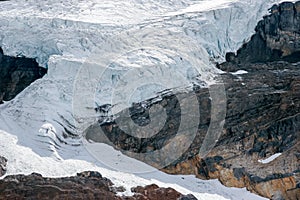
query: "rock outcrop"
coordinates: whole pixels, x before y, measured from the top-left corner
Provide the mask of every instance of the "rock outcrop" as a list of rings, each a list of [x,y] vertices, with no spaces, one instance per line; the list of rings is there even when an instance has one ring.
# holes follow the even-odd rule
[[[116,192],[123,192],[124,188],[119,188],[113,187],[113,183],[109,179],[105,178],[98,172],[82,172],[73,177],[55,178],[45,178],[38,174],[34,173],[28,176],[22,175],[14,175],[5,177],[3,180],[0,180],[0,200],[13,199],[75,199],[90,199],[129,200],[158,200],[162,199],[171,200],[197,200],[193,195],[183,195],[171,188],[160,188],[155,185],[151,185],[143,187],[132,188],[133,196],[118,196]]]
[[[232,62],[238,64],[250,63],[259,62],[266,62],[273,61],[282,60],[290,62],[300,62],[300,1],[296,2],[297,3],[287,2],[282,3],[279,5],[274,5],[270,10],[271,14],[264,17],[264,19],[259,22],[255,30],[256,32],[248,43],[244,44],[242,48],[237,51],[237,56],[233,53],[228,53],[226,56],[226,62]]]
[[[172,174],[194,174],[198,177],[204,179],[218,178],[224,185],[232,187],[245,187],[249,190],[270,199],[299,199],[300,188],[300,84],[299,29],[300,25],[299,14],[300,3],[283,3],[272,7],[271,14],[258,23],[255,36],[239,50],[236,56],[233,52],[226,55],[227,62],[217,66],[228,73],[221,75],[220,82],[224,82],[227,100],[223,100],[227,103],[225,123],[221,136],[212,150],[204,157],[200,157],[198,153],[211,122],[211,109],[212,101],[208,88],[193,87],[194,92],[181,94],[183,99],[189,99],[195,92],[199,103],[200,121],[197,134],[195,138],[187,151],[182,152],[182,156],[162,170]],[[96,125],[88,129],[86,136],[97,142],[105,142],[96,127],[101,129],[109,140],[109,144],[129,155],[141,159],[137,154],[159,150],[166,146],[177,133],[182,115],[190,115],[191,111],[181,112],[177,96],[180,94],[165,94],[158,98],[132,105],[129,109],[130,115],[129,119],[142,126],[149,124],[149,111],[151,107],[158,104],[166,109],[167,115],[166,123],[158,133],[149,138],[138,138],[124,132],[115,122]],[[229,73],[247,69],[247,73]],[[280,156],[275,159],[267,159],[275,154]],[[161,158],[153,157],[153,164]],[[187,124],[185,128],[187,133],[191,127]],[[172,146],[168,148],[177,149]]]
[[[84,172],[76,175],[78,176],[63,178],[44,178],[39,174],[32,174],[27,176],[23,175],[18,175],[8,176],[1,180],[0,181],[0,199],[66,199],[81,199],[85,198],[90,199],[94,199],[102,197],[105,199],[117,199],[115,193],[111,190],[112,182],[102,177],[101,174],[94,172]]]
[[[5,175],[6,171],[6,169],[7,159],[1,156],[0,157],[0,177],[4,175]]]
[[[133,197],[130,197],[134,200],[134,199],[139,200],[156,200],[167,199],[171,200],[175,199],[180,200],[197,200],[194,196],[190,194],[186,195],[183,195],[171,188],[159,188],[157,185],[153,184],[151,185],[150,185],[143,187],[140,186],[135,188],[132,188],[132,192],[134,193]]]
[[[0,47],[0,104],[4,101],[8,101],[12,99],[34,81],[42,77],[46,74],[47,70],[45,68],[39,67],[38,63],[33,59],[21,57],[12,57],[4,55],[2,50]]]

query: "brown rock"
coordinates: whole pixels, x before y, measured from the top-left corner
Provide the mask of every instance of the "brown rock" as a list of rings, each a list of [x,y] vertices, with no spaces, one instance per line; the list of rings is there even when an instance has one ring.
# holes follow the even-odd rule
[[[160,199],[169,200],[183,199],[188,200],[196,200],[196,198],[192,195],[183,195],[171,188],[159,188],[157,185],[153,184],[148,186],[142,187],[137,187],[132,189],[132,192],[134,192],[133,198],[137,200],[162,200]]]
[[[83,172],[85,173],[80,173],[73,177],[57,178],[44,178],[38,174],[32,174],[27,176],[21,175],[8,176],[1,180],[0,181],[0,199],[6,200],[7,199],[74,199],[122,199],[116,195],[112,190],[112,185],[111,181],[107,179],[102,177],[100,173],[94,172]]]
[[[143,187],[137,187],[132,189],[134,195],[129,197],[125,196],[120,197],[116,195],[116,191],[124,191],[124,188],[114,188],[112,183],[109,179],[102,177],[100,173],[91,171],[79,173],[76,176],[59,178],[45,178],[38,174],[34,173],[28,176],[22,175],[18,175],[8,176],[1,180],[0,181],[0,200],[15,199],[15,200],[24,199],[68,199],[72,200],[75,199],[89,199],[118,200],[162,200],[160,199],[169,200],[197,200],[193,195],[183,195],[171,188],[161,188],[156,185],[151,185]]]

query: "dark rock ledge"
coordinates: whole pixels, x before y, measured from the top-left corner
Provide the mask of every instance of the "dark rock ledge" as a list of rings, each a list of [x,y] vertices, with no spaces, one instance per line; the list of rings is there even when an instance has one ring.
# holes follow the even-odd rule
[[[0,99],[0,103],[3,103],[3,101],[8,101],[12,99],[34,81],[37,79],[41,78],[45,75],[47,71],[45,68],[39,67],[38,63],[34,59],[22,57],[12,57],[4,55],[3,51],[0,46]]]

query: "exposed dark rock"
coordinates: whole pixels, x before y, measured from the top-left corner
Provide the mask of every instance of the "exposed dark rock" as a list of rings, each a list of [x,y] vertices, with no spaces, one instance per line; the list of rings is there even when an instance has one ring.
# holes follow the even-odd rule
[[[5,175],[6,171],[6,169],[7,159],[1,156],[0,157],[0,177],[4,175]]]
[[[73,177],[55,178],[45,178],[38,174],[34,173],[28,176],[22,175],[18,175],[8,176],[1,180],[0,181],[0,200],[13,199],[17,200],[20,199],[88,199],[127,200],[158,200],[162,199],[169,200],[174,200],[178,199],[185,200],[195,200],[196,198],[192,195],[183,195],[171,188],[160,188],[155,185],[133,188],[134,195],[129,197],[125,196],[117,196],[116,192],[119,188],[114,188],[112,183],[109,179],[102,177],[100,173],[96,172],[82,172]]]
[[[270,15],[264,17],[264,19],[259,22],[255,30],[257,32],[251,37],[251,41],[243,45],[243,47],[238,50],[236,56],[232,53],[227,53],[226,58],[227,62],[237,63],[236,68],[238,68],[245,63],[250,63],[265,62],[282,60],[290,62],[300,62],[300,3],[299,1],[295,3],[289,2],[285,2],[279,5],[274,5],[270,10]],[[232,69],[228,69],[226,65],[222,65],[222,70],[234,70]]]
[[[8,101],[12,99],[34,81],[42,77],[46,74],[47,70],[45,68],[39,67],[38,63],[33,59],[21,57],[13,57],[7,56],[3,54],[3,51],[0,47],[0,104],[4,101]]]
[[[228,52],[225,57],[227,63],[228,62],[235,62],[236,58],[236,57],[235,53],[231,52]]]

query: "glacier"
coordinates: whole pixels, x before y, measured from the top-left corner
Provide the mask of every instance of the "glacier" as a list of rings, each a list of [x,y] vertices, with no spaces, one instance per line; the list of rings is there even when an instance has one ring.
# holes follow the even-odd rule
[[[65,57],[85,58],[89,55],[90,51],[96,47],[101,47],[101,41],[105,40],[106,36],[112,34],[116,34],[127,29],[134,27],[139,27],[152,26],[155,24],[162,24],[166,26],[179,27],[205,47],[211,56],[223,58],[226,52],[236,50],[248,38],[254,33],[254,28],[257,22],[266,14],[269,7],[279,1],[273,0],[268,1],[256,0],[249,0],[243,1],[231,0],[203,1],[181,0],[176,3],[168,1],[147,1],[147,2],[135,0],[129,1],[117,1],[119,2],[94,0],[84,1],[64,1],[62,5],[60,1],[52,0],[46,3],[35,0],[23,1],[14,0],[7,2],[1,2],[0,12],[1,26],[0,44],[6,54],[36,58],[39,64],[47,68],[49,59],[52,55],[61,55]]]
[[[203,81],[209,85],[212,76],[221,72],[214,68],[212,63],[224,60],[225,53],[229,51],[236,51],[252,34],[257,23],[272,5],[280,0],[226,0],[210,1],[182,0],[173,2],[164,0],[154,1],[132,0],[128,1],[122,0],[116,2],[109,0],[67,1],[52,0],[45,2],[34,0],[21,1],[17,0],[0,2],[0,45],[6,54],[12,56],[24,56],[36,59],[40,66],[48,68],[48,74],[43,78],[34,82],[14,99],[0,106],[1,150],[8,159],[8,174],[38,172],[46,176],[62,176],[71,175],[81,170],[96,169],[116,183],[121,181],[110,175],[114,170],[100,162],[95,163],[95,159],[89,154],[83,145],[82,137],[77,128],[73,110],[74,88],[76,76],[83,66],[94,62],[92,58],[96,52],[103,52],[103,46],[119,35],[124,36],[126,31],[163,29],[180,31],[187,37],[191,38],[201,50],[199,57],[205,64],[202,73]],[[203,187],[195,183],[201,181],[189,176],[191,183],[166,175],[151,168],[156,174],[151,177],[151,173],[132,175],[133,171],[128,171],[126,176],[132,176],[136,181],[128,186],[135,186],[142,183],[146,184],[155,181],[160,181],[158,185],[163,186],[169,182],[174,182],[183,187],[177,191],[189,190],[194,192],[201,191],[196,195],[200,200],[204,192]],[[203,182],[204,187],[220,188],[217,199],[227,198],[234,199],[249,199],[248,195],[252,195],[251,199],[262,199],[242,189],[225,188],[216,181],[212,182]],[[118,61],[132,68],[129,64],[136,64],[147,61],[140,58],[144,56],[148,59],[148,55],[144,53],[138,59],[131,55]],[[169,63],[176,63],[176,69],[187,70],[186,63],[178,61],[173,57]],[[120,65],[108,73],[108,77],[129,69]],[[108,103],[110,96],[99,92],[97,98],[101,103]],[[144,95],[149,91],[142,91],[138,96],[138,101],[148,98],[151,93]],[[106,151],[116,152],[106,146],[100,146]],[[160,56],[160,62],[168,62],[166,57]],[[23,157],[13,152],[16,148],[21,155],[24,151]],[[123,162],[125,169],[128,157]],[[119,41],[115,40],[113,44],[117,46]],[[139,163],[131,159],[129,163]],[[157,93],[162,88],[156,88]],[[46,169],[53,165],[51,170]],[[218,184],[213,186],[208,183]],[[106,89],[110,91],[111,86]]]

